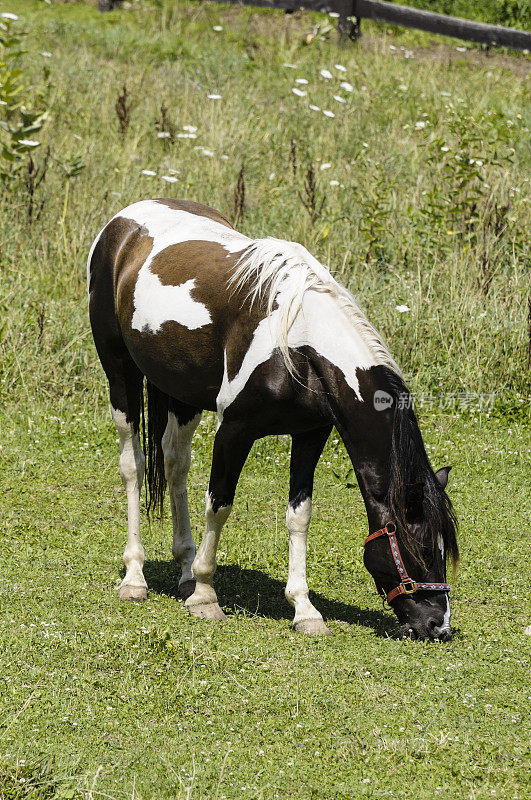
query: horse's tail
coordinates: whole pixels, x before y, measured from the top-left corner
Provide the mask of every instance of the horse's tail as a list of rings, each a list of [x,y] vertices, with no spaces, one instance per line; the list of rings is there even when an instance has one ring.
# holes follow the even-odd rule
[[[162,438],[167,425],[169,397],[146,378],[147,418],[147,436],[146,431],[144,402],[142,406],[142,421],[144,445],[146,456],[146,465],[145,476],[147,491],[147,508],[148,518],[153,515],[162,516],[166,482],[164,466],[164,455],[162,445]]]

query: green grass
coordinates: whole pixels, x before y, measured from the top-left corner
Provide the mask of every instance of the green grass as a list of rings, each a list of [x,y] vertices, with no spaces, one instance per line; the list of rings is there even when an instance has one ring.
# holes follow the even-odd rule
[[[43,147],[51,145],[52,161],[34,202],[40,218],[28,224],[28,196],[22,181],[0,191],[0,490],[3,523],[0,598],[0,799],[135,798],[344,800],[349,798],[523,798],[528,794],[526,713],[530,617],[528,547],[529,395],[527,347],[529,116],[526,57],[455,51],[455,44],[408,31],[396,35],[368,24],[360,44],[342,48],[323,30],[323,17],[171,2],[101,15],[91,5],[10,1],[0,10],[18,13],[28,30],[31,53],[52,52],[20,62],[38,80],[44,64],[50,68],[51,119],[42,133]],[[252,236],[271,235],[300,240],[352,288],[391,346],[415,391],[439,397],[474,392],[495,395],[492,411],[425,408],[420,418],[433,465],[453,464],[449,489],[461,522],[461,563],[451,591],[455,637],[445,646],[398,640],[394,616],[383,610],[361,558],[366,519],[360,495],[333,478],[348,468],[344,448],[332,437],[318,469],[309,550],[309,580],[315,604],[326,618],[334,636],[316,640],[293,635],[283,589],[287,573],[287,539],[284,518],[288,479],[288,440],[281,438],[256,443],[240,482],[235,508],[221,539],[216,587],[230,621],[219,626],[189,618],[174,593],[179,573],[170,559],[170,520],[143,526],[150,599],[138,607],[117,602],[127,519],[104,380],[89,334],[83,266],[90,242],[107,219],[130,201],[163,194],[205,201],[233,217],[233,188],[245,160],[246,206],[240,228]],[[461,229],[462,207],[453,171],[429,160],[441,138],[454,156],[466,145],[483,164],[470,233]],[[200,538],[215,420],[207,414],[195,440],[189,495],[195,538]],[[313,225],[300,199],[309,163],[314,165],[324,210]],[[195,125],[197,140],[159,141],[155,124],[163,100],[175,129]],[[125,81],[133,102],[130,125],[122,141],[113,105]],[[496,207],[508,206],[501,235],[488,223]],[[355,88],[345,105],[333,100],[342,78]],[[80,156],[86,168],[69,181],[63,169]],[[452,118],[480,138],[457,141]],[[305,99],[291,93],[296,76],[309,80]],[[333,119],[308,110],[308,102],[336,111]],[[332,87],[318,74],[322,68],[338,72]],[[437,217],[437,187],[450,202]],[[296,142],[297,170],[290,163],[291,138]],[[160,178],[178,169],[176,184]]]

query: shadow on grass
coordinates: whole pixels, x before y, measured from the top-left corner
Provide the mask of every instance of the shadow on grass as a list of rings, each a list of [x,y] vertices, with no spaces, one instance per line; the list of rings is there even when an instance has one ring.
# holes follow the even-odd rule
[[[262,571],[253,569],[243,569],[234,565],[222,565],[217,568],[214,583],[222,607],[230,612],[243,612],[252,615],[278,620],[283,619],[291,621],[293,617],[293,610],[284,597],[284,584]],[[394,617],[379,610],[362,609],[357,606],[330,599],[323,595],[315,592],[310,592],[310,600],[322,614],[326,621],[337,621],[371,628],[380,638],[398,638],[399,632],[398,625]],[[177,591],[180,569],[173,560],[147,560],[144,566],[144,573],[150,592],[174,597],[178,596]]]

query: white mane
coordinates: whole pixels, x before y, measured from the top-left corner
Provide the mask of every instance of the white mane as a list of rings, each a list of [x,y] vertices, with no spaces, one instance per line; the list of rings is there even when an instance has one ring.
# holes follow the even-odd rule
[[[379,334],[366,318],[352,294],[334,279],[327,268],[319,262],[300,244],[270,237],[256,240],[248,247],[237,262],[229,287],[234,291],[248,290],[247,298],[252,306],[256,303],[266,301],[269,317],[277,304],[279,320],[277,345],[281,351],[287,368],[293,375],[294,367],[288,345],[288,334],[302,306],[304,295],[309,290],[326,293],[336,300],[338,310],[347,317],[373,355],[376,362],[388,367],[400,375],[400,371]]]

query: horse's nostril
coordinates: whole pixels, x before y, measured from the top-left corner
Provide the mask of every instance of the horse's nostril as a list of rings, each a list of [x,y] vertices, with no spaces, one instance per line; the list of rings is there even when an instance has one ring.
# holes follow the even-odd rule
[[[435,635],[435,632],[438,628],[436,619],[432,617],[431,617],[427,620],[426,624],[426,628],[430,636]]]
[[[438,626],[437,621],[433,618],[429,618],[426,624],[426,628],[429,635],[433,639],[437,639],[441,641],[448,641],[451,637],[451,631],[449,627],[443,626]]]

